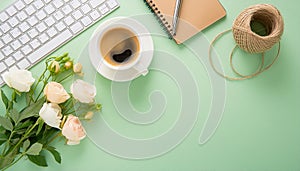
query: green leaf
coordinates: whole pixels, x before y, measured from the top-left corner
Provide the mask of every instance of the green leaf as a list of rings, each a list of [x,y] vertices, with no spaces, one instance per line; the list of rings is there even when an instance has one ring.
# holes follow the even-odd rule
[[[43,145],[39,143],[35,143],[32,145],[31,146],[26,152],[26,154],[31,155],[39,155],[39,154],[42,149]]]
[[[27,138],[27,140],[23,142],[23,150],[26,151],[30,145],[30,142]]]
[[[0,141],[0,146],[6,142],[7,141]]]
[[[10,119],[2,117],[1,115],[0,118],[0,125],[3,125],[1,126],[7,130],[12,131],[13,130],[13,126],[10,120]]]
[[[41,119],[39,119],[39,124],[38,129],[36,133],[36,135],[38,135],[42,129],[44,125],[44,121]]]
[[[17,154],[17,150],[16,150],[9,152],[5,157],[1,156],[0,157],[0,170],[4,169],[6,167],[11,164],[14,160]]]
[[[27,118],[34,116],[38,116],[39,112],[43,105],[45,101],[45,100],[46,99],[42,98],[40,99],[35,103],[33,103],[22,111],[20,114],[20,117],[18,121],[20,121]]]
[[[26,103],[28,106],[31,101],[32,99],[33,101],[32,96],[33,93],[34,95],[34,90],[32,89],[30,89],[30,91],[26,93],[25,97],[26,99]]]
[[[25,128],[26,128],[33,124],[33,121],[29,120],[24,121],[26,122],[19,123],[16,127],[15,125],[15,130],[19,130]]]
[[[12,100],[10,100],[16,102],[16,98],[17,90],[14,90],[12,94]]]
[[[62,72],[57,75],[53,75],[53,81],[58,82],[59,83],[63,81],[68,77],[72,75],[73,71],[72,69],[70,70],[66,70]]]
[[[4,134],[0,134],[0,141],[4,141],[8,140],[8,137]]]
[[[5,134],[6,130],[7,129],[4,129],[0,124],[0,134]]]
[[[46,160],[44,156],[40,155],[27,155],[29,160],[39,166],[46,167],[48,166]]]
[[[13,138],[15,139],[11,139],[11,143],[12,145],[17,144],[20,139],[21,138]]]
[[[12,109],[11,111],[10,109],[10,116],[12,120],[13,120],[15,124],[17,124],[19,119],[20,114],[16,109]]]
[[[7,97],[1,88],[1,94],[2,100],[7,110],[9,102],[9,101]]]
[[[55,148],[51,146],[47,146],[47,148],[46,148],[53,156],[55,158],[56,162],[61,163],[61,156],[59,152],[58,151],[57,152]]]

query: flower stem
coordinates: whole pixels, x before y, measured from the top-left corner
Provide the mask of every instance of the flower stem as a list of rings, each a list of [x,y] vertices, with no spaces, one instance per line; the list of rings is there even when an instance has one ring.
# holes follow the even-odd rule
[[[7,169],[15,164],[21,159],[24,157],[25,153],[22,153],[18,158],[18,159],[11,163],[7,166],[4,168],[3,167],[3,171]]]
[[[16,131],[12,131],[9,137],[9,138],[6,143],[2,152],[2,156],[4,156],[9,145],[12,137],[15,132]]]
[[[39,118],[35,123],[24,135],[18,142],[14,147],[12,150],[12,151],[16,150],[16,147],[17,149],[20,144],[21,146],[21,144],[33,130],[39,123],[39,120],[42,118]]]
[[[48,64],[46,62],[46,66],[45,69],[38,79],[37,83],[36,83],[32,89],[32,91],[29,97],[30,97],[29,104],[33,101],[35,101],[33,99],[33,95],[39,84],[43,79],[44,78],[44,74],[46,73],[48,68]]]
[[[47,146],[51,143],[57,138],[61,136],[62,136],[61,132],[58,133],[49,140],[45,145],[46,146]]]
[[[47,81],[50,79],[51,75],[49,75],[46,79],[45,81],[44,79],[44,83],[42,89],[38,95],[35,101],[36,102],[37,102],[39,98],[43,92],[43,91],[46,86]]]
[[[60,82],[60,83],[67,79],[68,78],[73,75],[73,72],[71,73],[62,79],[58,81]]]

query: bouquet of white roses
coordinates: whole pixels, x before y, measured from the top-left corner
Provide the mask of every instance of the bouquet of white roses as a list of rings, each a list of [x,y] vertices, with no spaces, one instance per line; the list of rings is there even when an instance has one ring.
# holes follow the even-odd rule
[[[2,75],[4,80],[10,89],[6,91],[1,90],[1,97],[5,107],[5,114],[0,114],[0,170],[5,170],[17,162],[25,156],[34,163],[40,166],[47,166],[46,157],[42,154],[46,151],[50,152],[58,163],[61,163],[61,157],[58,151],[51,144],[57,137],[65,137],[67,145],[74,145],[79,144],[81,139],[85,138],[86,134],[80,120],[83,119],[88,120],[92,118],[93,112],[101,109],[101,105],[95,103],[94,98],[96,94],[96,87],[82,80],[78,79],[71,85],[69,94],[65,89],[61,83],[76,74],[83,76],[81,63],[75,64],[67,54],[57,57],[52,57],[46,60],[46,67],[40,76],[37,81],[33,78],[32,73],[26,70],[12,70]]]

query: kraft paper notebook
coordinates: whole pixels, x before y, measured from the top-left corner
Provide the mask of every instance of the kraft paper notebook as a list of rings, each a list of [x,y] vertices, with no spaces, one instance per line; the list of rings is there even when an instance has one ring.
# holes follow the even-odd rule
[[[182,0],[182,4],[181,6],[177,29],[176,36],[173,37],[177,44],[180,44],[187,40],[197,33],[201,31],[212,24],[226,15],[226,11],[225,10],[218,0]],[[175,6],[176,0],[144,0],[151,10],[155,14],[169,34],[171,36],[173,14]]]

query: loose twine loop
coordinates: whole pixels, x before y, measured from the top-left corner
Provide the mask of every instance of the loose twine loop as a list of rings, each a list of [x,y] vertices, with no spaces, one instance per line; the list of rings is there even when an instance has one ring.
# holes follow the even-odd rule
[[[280,49],[280,39],[283,33],[284,27],[283,19],[278,9],[271,5],[267,4],[259,4],[250,7],[242,11],[239,15],[235,20],[232,29],[227,30],[217,35],[211,43],[209,49],[209,58],[211,65],[217,74],[229,80],[243,80],[251,78],[257,76],[271,67],[279,57]],[[239,77],[236,78],[224,75],[216,69],[212,60],[211,53],[212,47],[217,40],[225,34],[232,31],[234,39],[235,39],[236,45],[232,50],[230,56],[230,65],[234,73],[236,73]],[[249,53],[262,53],[262,61],[260,65],[257,70],[252,74],[248,75],[244,75],[238,72],[235,68],[233,64],[233,53],[238,47],[243,50]],[[268,65],[264,67],[265,52],[273,47],[273,46],[278,43],[278,50],[276,55],[273,61]],[[257,22],[261,24],[265,27],[266,32],[266,36],[262,36],[254,32],[251,28],[251,22]]]

